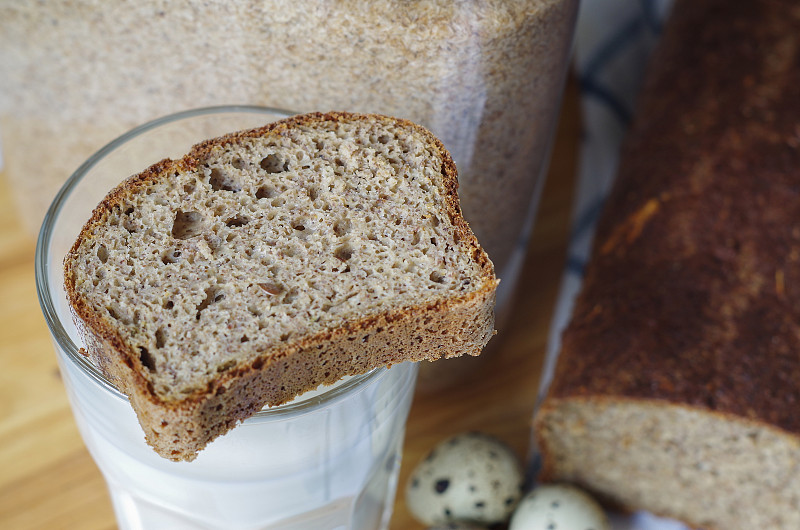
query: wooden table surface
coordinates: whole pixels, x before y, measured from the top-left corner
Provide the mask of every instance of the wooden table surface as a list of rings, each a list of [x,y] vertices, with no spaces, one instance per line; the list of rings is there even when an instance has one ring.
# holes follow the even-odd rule
[[[33,267],[35,239],[20,223],[7,178],[0,173],[0,529],[52,529],[109,530],[117,527],[103,479],[84,446],[76,428],[59,374],[55,354],[36,296]],[[493,341],[493,347],[469,365],[458,383],[436,388],[424,383],[418,387],[409,418],[399,488],[391,529],[414,530],[425,528],[411,517],[404,503],[403,487],[412,467],[438,442],[449,435],[469,430],[481,430],[505,440],[524,460],[530,439],[530,423],[552,313],[564,262],[575,169],[579,123],[575,83],[569,82],[549,173],[512,314]]]

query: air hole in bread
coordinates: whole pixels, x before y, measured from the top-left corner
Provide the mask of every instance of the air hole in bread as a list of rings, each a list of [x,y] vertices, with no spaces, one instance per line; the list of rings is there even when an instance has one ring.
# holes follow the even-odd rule
[[[288,292],[284,298],[283,302],[289,304],[290,304],[297,298],[298,294],[298,293],[297,289],[292,289],[292,290]]]
[[[163,307],[166,309],[171,309],[174,307],[174,303],[172,300],[168,300],[164,303]]]
[[[439,283],[443,283],[444,281],[445,275],[438,271],[434,271],[430,273],[430,279],[432,282]]]
[[[240,340],[240,343],[244,343],[249,342],[250,339],[249,338],[247,335],[243,335]]]
[[[255,195],[257,199],[271,198],[275,195],[275,191],[270,187],[266,185],[261,185],[256,191]]]
[[[304,231],[307,229],[306,228],[303,221],[296,221],[292,224],[292,228],[297,231]]]
[[[241,190],[241,186],[237,181],[237,180],[219,168],[212,168],[209,178],[209,183],[214,191],[228,191],[237,192]]]
[[[237,216],[230,218],[225,221],[225,225],[229,227],[240,227],[245,225],[249,223],[250,219],[244,216]]]
[[[231,163],[232,166],[237,169],[245,169],[247,166],[247,162],[241,158],[235,158]]]
[[[108,251],[106,247],[104,245],[100,244],[97,249],[96,254],[98,258],[102,263],[106,263],[108,259]]]
[[[311,201],[315,201],[317,198],[319,193],[317,188],[312,186],[307,188],[306,187],[306,191],[308,196]]]
[[[131,234],[135,234],[137,231],[137,229],[134,222],[131,218],[127,216],[122,219],[122,227],[126,230]]]
[[[206,296],[204,299],[197,307],[196,319],[199,320],[201,315],[201,312],[211,305],[213,303],[215,303],[224,299],[224,293],[221,292],[221,290],[214,286],[205,289]]]
[[[235,360],[230,360],[226,361],[218,366],[216,371],[220,373],[226,371],[234,367],[236,363]],[[243,339],[245,338],[247,337],[243,337]],[[241,342],[245,342],[244,340]],[[225,387],[221,387],[219,388],[223,388]]]
[[[391,137],[389,135],[383,134],[378,137],[378,142],[380,142],[382,144],[387,144],[391,139]]]
[[[161,259],[162,263],[167,264],[174,263],[178,262],[181,255],[181,251],[171,248],[166,251],[162,254]]]
[[[260,167],[269,173],[279,173],[288,170],[288,162],[281,159],[278,155],[273,153],[263,158],[260,163]]]
[[[353,254],[353,251],[351,247],[347,245],[344,245],[337,248],[334,253],[334,256],[338,259],[342,261],[346,261],[350,260]]]
[[[159,327],[155,334],[156,344],[156,348],[159,349],[163,347],[166,344],[167,338],[166,330],[162,327]]]
[[[288,333],[282,333],[279,338],[280,341],[283,342],[287,341],[290,338],[291,334],[287,332]]]
[[[204,216],[198,212],[194,211],[183,212],[179,210],[175,216],[172,229],[172,236],[177,239],[188,239],[202,233],[205,229]]]
[[[151,372],[154,372],[156,369],[155,360],[146,347],[139,346],[139,355],[141,364]]]
[[[283,197],[278,197],[274,199],[273,199],[270,204],[274,207],[281,207],[285,205],[286,201]]]

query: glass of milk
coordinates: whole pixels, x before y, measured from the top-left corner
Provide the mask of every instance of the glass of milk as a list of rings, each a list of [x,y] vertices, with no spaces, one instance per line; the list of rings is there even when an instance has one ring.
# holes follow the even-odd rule
[[[291,114],[274,109],[224,106],[187,111],[145,124],[109,144],[84,163],[63,186],[46,215],[36,249],[36,280],[40,302],[54,342],[58,360],[77,425],[92,456],[106,479],[120,529],[250,529],[320,530],[325,529],[386,529],[393,506],[405,427],[417,374],[417,364],[405,363],[345,379],[332,386],[311,391],[282,406],[264,409],[209,445],[193,462],[173,462],[160,457],[149,447],[127,398],[119,392],[81,352],[83,345],[71,318],[63,286],[62,260],[97,203],[123,179],[164,158],[182,156],[196,141],[233,131],[259,126]]]

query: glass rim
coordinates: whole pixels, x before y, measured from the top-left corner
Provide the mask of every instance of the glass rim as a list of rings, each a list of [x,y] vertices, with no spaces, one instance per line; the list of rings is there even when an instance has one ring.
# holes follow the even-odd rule
[[[94,153],[73,172],[56,194],[45,215],[37,239],[34,261],[36,290],[42,312],[51,335],[60,350],[65,353],[66,360],[76,366],[95,383],[103,388],[116,398],[129,401],[128,397],[122,392],[83,354],[64,328],[53,301],[53,296],[48,279],[49,265],[48,261],[53,229],[65,203],[77,186],[95,165],[123,144],[161,126],[188,118],[223,113],[273,114],[283,118],[294,116],[296,112],[256,105],[217,105],[186,110],[159,117],[133,128],[110,142]],[[341,384],[308,399],[260,410],[252,418],[274,417],[313,410],[346,394],[352,389],[385,373],[387,369],[382,367],[351,378]]]

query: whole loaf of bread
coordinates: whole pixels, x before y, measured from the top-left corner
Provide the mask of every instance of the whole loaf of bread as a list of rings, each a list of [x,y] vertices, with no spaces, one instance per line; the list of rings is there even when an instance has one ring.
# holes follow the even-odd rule
[[[727,0],[677,0],[644,86],[637,115],[622,155],[618,178],[601,220],[583,286],[563,341],[553,380],[535,418],[535,432],[542,459],[541,480],[576,482],[611,504],[628,509],[644,509],[707,529],[800,529],[800,165],[800,4],[787,1],[731,2]]]

